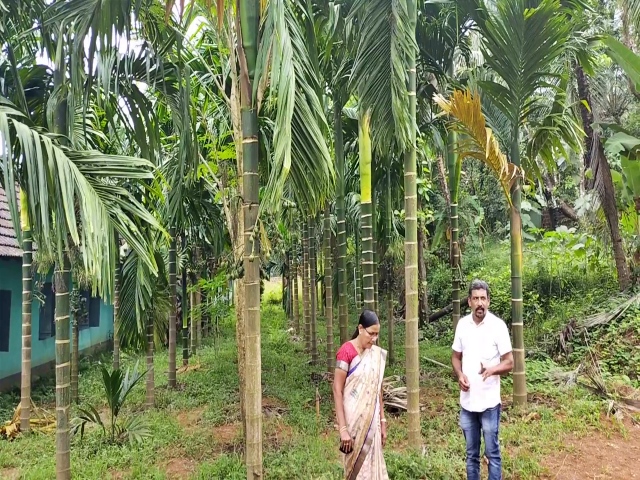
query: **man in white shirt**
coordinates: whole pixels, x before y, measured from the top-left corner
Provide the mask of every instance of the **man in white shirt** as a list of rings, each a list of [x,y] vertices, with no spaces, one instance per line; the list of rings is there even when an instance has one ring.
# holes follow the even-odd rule
[[[468,480],[480,480],[480,433],[482,429],[485,446],[485,454],[489,462],[489,480],[501,480],[502,476],[501,457],[499,443],[499,427],[501,408],[500,385],[500,375],[508,374],[513,368],[512,348],[509,333],[505,322],[488,311],[490,296],[488,284],[481,280],[474,280],[470,285],[468,300],[471,314],[461,318],[457,326],[453,345],[452,364],[461,389],[460,398],[461,408],[460,423],[466,442],[466,467]]]

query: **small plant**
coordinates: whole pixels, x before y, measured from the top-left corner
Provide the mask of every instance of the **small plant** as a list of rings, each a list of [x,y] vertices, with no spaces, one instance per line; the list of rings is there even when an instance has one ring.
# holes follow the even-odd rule
[[[87,423],[100,426],[104,435],[108,436],[110,443],[121,443],[127,440],[131,443],[140,443],[146,438],[150,437],[151,433],[144,419],[138,415],[127,418],[120,422],[119,416],[126,399],[135,386],[144,376],[146,372],[138,373],[138,363],[136,363],[132,374],[127,370],[124,376],[120,369],[116,369],[110,372],[104,365],[100,365],[105,393],[110,412],[110,423],[108,429],[96,408],[92,405],[85,409],[79,408],[81,415],[74,420],[73,433],[79,432],[82,440]]]

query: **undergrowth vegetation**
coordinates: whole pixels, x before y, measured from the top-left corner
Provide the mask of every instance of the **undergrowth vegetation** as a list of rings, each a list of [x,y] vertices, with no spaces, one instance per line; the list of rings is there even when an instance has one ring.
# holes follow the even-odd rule
[[[242,427],[240,421],[233,312],[219,323],[219,329],[190,360],[190,370],[178,374],[178,390],[166,389],[167,352],[157,352],[155,359],[156,385],[156,410],[144,411],[144,385],[140,384],[130,393],[124,414],[144,418],[152,437],[138,444],[120,444],[107,441],[99,428],[88,426],[83,439],[76,435],[72,442],[73,479],[127,478],[134,479],[244,479]],[[340,479],[342,474],[329,383],[321,376],[323,365],[309,366],[301,343],[292,336],[282,309],[266,299],[277,296],[274,286],[266,285],[262,316],[264,443],[265,477],[271,479]],[[600,419],[606,403],[579,388],[561,389],[553,383],[551,373],[561,368],[550,357],[529,358],[527,368],[531,404],[525,412],[514,409],[510,405],[511,383],[508,378],[503,381],[504,408],[501,432],[504,454],[505,479],[535,479],[545,471],[544,458],[559,449],[566,434],[582,435],[594,428],[605,428]],[[389,411],[389,438],[385,454],[390,478],[439,480],[464,478],[464,441],[458,427],[458,390],[449,370],[429,360],[449,365],[450,339],[444,323],[428,328],[421,343],[421,372],[422,431],[426,448],[423,454],[406,450],[406,417]],[[17,479],[48,480],[56,475],[53,435],[33,434],[2,444],[0,451],[0,478],[15,473]],[[83,363],[80,385],[80,407],[92,404],[101,415],[108,415],[108,407],[103,391],[100,366],[95,360]],[[53,385],[47,381],[34,389],[34,402],[53,410]],[[401,322],[397,329],[398,362],[387,367],[386,375],[402,375],[404,367],[403,328]],[[0,396],[0,421],[8,418],[19,399],[15,393]],[[497,250],[482,266],[486,273],[499,264]],[[139,360],[134,356],[123,359],[124,368],[130,368]],[[318,328],[319,339],[325,339],[325,322],[321,317]],[[500,284],[492,284],[496,296],[505,295]],[[316,387],[320,400],[320,416],[316,415]],[[604,338],[616,335],[609,325]],[[383,327],[381,345],[386,345],[386,332]],[[355,310],[351,309],[351,324],[355,323]],[[108,365],[110,358],[106,356],[99,360]],[[72,416],[80,412],[75,407]]]

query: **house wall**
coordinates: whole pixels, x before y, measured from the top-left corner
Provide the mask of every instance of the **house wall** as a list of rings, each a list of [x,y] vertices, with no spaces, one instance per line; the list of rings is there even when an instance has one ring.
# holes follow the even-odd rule
[[[19,385],[21,366],[21,311],[22,305],[21,260],[14,258],[0,258],[0,290],[8,290],[12,291],[11,300],[11,316],[9,352],[0,352],[0,391]],[[52,364],[55,360],[55,337],[39,340],[39,333],[40,301],[34,297],[32,307],[32,369],[35,376],[45,374],[51,370]],[[107,346],[113,338],[113,307],[100,301],[100,319],[99,326],[82,328],[79,333],[79,349],[81,353],[88,353]]]

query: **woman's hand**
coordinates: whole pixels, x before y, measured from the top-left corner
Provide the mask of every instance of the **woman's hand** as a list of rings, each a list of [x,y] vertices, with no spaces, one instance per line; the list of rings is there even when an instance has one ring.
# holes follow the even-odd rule
[[[353,449],[353,440],[350,435],[348,431],[345,429],[340,432],[341,445],[343,452],[350,453]]]
[[[387,435],[387,422],[381,422],[381,434],[382,446],[384,447],[386,443]]]

